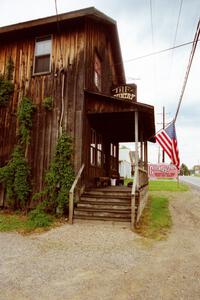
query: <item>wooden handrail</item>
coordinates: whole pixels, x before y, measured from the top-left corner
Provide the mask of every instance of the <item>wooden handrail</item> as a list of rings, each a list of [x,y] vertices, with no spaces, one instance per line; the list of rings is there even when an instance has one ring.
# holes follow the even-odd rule
[[[138,167],[136,167],[135,170],[135,172],[133,180],[131,195],[131,228],[133,231],[135,224],[135,196],[137,188],[138,178]]]
[[[146,173],[148,173],[147,170],[144,169],[140,167],[138,167],[138,170],[143,172],[144,173],[148,174]]]
[[[145,177],[148,173],[147,171],[142,168],[138,167],[135,167],[135,173],[134,175],[132,188],[131,195],[131,229],[134,229],[136,219],[135,221],[135,217],[136,201],[136,195],[144,185],[144,181],[143,183],[140,176],[141,173],[145,175]],[[146,183],[145,184],[146,186]]]
[[[72,224],[73,222],[73,218],[74,202],[74,191],[78,182],[81,177],[81,175],[84,169],[85,165],[83,164],[79,170],[78,174],[77,174],[75,179],[69,192],[69,223]]]

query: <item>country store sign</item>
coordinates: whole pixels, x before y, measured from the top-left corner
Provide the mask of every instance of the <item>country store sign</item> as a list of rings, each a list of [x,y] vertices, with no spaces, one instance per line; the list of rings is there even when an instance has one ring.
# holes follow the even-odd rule
[[[138,101],[137,100],[137,86],[134,84],[127,84],[125,85],[121,85],[116,87],[111,91],[112,95],[112,96],[123,99],[132,100],[134,102]]]
[[[178,171],[175,165],[171,164],[149,164],[148,167],[148,174],[149,178],[177,178],[178,174]]]

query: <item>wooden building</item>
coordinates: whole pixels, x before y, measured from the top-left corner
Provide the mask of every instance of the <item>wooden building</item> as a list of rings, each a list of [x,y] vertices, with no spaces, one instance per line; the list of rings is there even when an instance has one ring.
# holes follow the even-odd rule
[[[154,107],[137,101],[136,86],[128,87],[126,85],[116,22],[93,7],[80,10],[0,28],[0,73],[5,75],[7,62],[11,58],[14,63],[13,81],[14,85],[14,93],[7,107],[0,107],[0,167],[8,161],[11,152],[16,142],[17,123],[16,112],[22,96],[27,96],[31,98],[37,109],[33,117],[33,124],[30,143],[27,150],[27,158],[30,164],[33,183],[33,193],[42,189],[44,174],[48,167],[54,153],[56,142],[61,131],[67,131],[73,139],[74,153],[73,162],[76,175],[84,163],[84,175],[82,181],[85,187],[94,186],[96,178],[118,176],[118,142],[135,142],[135,111],[138,115],[138,141],[146,145],[152,138],[155,132],[154,117]],[[46,97],[53,97],[53,110],[47,111],[42,104]],[[147,163],[147,148],[144,155]],[[133,89],[130,94],[129,89]]]

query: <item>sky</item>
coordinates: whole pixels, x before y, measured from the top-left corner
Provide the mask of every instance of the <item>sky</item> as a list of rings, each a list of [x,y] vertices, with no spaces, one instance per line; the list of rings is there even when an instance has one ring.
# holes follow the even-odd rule
[[[179,100],[191,49],[191,44],[186,46],[162,53],[161,54],[139,59],[134,59],[141,56],[177,45],[193,41],[194,36],[200,16],[200,0],[108,0],[98,0],[94,1],[86,0],[75,0],[71,1],[63,0],[57,0],[58,13],[61,13],[93,6],[117,21],[120,42],[127,83],[136,83],[138,87],[138,101],[153,105],[155,110],[156,131],[162,127],[162,111],[164,105],[166,113],[166,123],[172,121],[175,115]],[[200,43],[197,47],[189,77],[176,123],[176,130],[181,163],[185,164],[190,168],[200,163],[200,71]],[[0,0],[0,10],[1,14],[0,23],[0,27],[21,22],[49,16],[55,14],[55,0]],[[156,163],[159,159],[159,148],[157,144],[150,144],[149,149],[149,162]],[[170,162],[167,158],[165,162]]]

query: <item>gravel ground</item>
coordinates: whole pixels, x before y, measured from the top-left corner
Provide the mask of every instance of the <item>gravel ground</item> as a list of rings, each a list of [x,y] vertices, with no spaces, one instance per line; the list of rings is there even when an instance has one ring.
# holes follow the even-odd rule
[[[200,299],[200,194],[196,191],[188,191],[190,192],[169,194],[173,221],[173,227],[167,240],[158,242],[145,239],[130,231],[127,224],[99,222],[77,222],[72,226],[67,224],[63,226],[42,234],[26,236],[14,233],[0,233],[1,254],[0,259],[0,300],[87,300],[106,300],[163,299],[189,299],[193,300]]]

